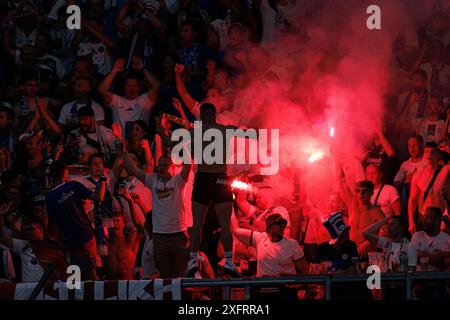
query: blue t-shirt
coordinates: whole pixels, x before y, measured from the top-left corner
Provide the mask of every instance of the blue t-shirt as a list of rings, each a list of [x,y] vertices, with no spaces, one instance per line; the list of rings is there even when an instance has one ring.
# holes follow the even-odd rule
[[[91,240],[94,235],[94,230],[83,207],[82,200],[88,198],[93,192],[80,183],[75,181],[71,181],[63,184],[50,191],[46,196],[47,215],[48,215],[49,224],[57,224],[59,227],[66,241],[71,248],[79,247]]]

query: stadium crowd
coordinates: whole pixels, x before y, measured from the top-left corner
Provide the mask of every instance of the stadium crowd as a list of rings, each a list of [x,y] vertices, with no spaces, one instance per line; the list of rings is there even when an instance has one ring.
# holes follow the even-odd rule
[[[80,265],[83,280],[108,280],[192,277],[196,278],[277,276],[328,272],[348,274],[362,273],[369,264],[378,264],[383,272],[440,271],[450,269],[450,169],[449,162],[450,112],[450,6],[448,1],[429,1],[433,6],[422,20],[414,22],[409,34],[397,37],[387,85],[385,125],[374,131],[373,140],[350,173],[336,150],[332,151],[338,188],[329,194],[326,214],[302,194],[292,203],[292,194],[285,194],[281,200],[273,192],[277,187],[264,178],[255,183],[254,191],[231,189],[226,165],[175,165],[172,160],[170,135],[173,129],[183,127],[191,130],[194,120],[201,120],[204,127],[223,130],[236,123],[225,123],[232,113],[246,112],[238,97],[256,77],[263,83],[280,82],[284,72],[272,67],[271,47],[287,34],[299,32],[291,26],[303,1],[283,0],[0,0],[0,174],[0,278],[16,282],[37,282],[51,263],[57,267],[52,279],[65,279],[68,264]],[[333,51],[316,53],[293,81],[307,83],[333,66]],[[450,297],[447,282],[425,282],[415,287],[416,297]],[[75,3],[82,8],[81,30],[68,30],[66,7]],[[395,284],[383,290],[384,297],[397,297],[402,294]],[[358,288],[352,292],[338,286],[341,296],[362,293]],[[305,103],[311,97],[300,92],[292,98]],[[259,177],[246,175],[243,180],[252,183]],[[321,0],[307,10],[320,10]]]

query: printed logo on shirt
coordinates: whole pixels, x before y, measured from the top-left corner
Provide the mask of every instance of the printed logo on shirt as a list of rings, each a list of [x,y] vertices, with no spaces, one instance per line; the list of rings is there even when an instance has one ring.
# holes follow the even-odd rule
[[[165,187],[163,188],[156,188],[155,191],[158,196],[159,201],[160,200],[168,198],[171,194],[173,194],[174,189],[171,187]]]
[[[71,191],[67,193],[63,193],[62,197],[60,197],[62,198],[58,200],[59,205],[60,204],[64,202],[69,198],[74,195],[74,191],[71,190]]]
[[[135,105],[130,105],[126,110],[126,111],[130,111],[130,112],[135,110],[140,106],[137,104],[133,104]]]

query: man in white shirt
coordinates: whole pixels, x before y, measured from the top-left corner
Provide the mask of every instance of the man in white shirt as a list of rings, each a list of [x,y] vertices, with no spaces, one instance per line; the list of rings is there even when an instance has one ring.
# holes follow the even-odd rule
[[[278,276],[286,274],[297,274],[296,269],[300,269],[302,273],[306,273],[308,268],[304,254],[298,243],[294,240],[284,236],[284,232],[287,222],[280,214],[275,212],[265,220],[266,227],[266,232],[258,232],[238,227],[236,217],[232,214],[231,223],[231,228],[235,236],[244,244],[248,246],[252,246],[256,249],[257,257],[257,277],[270,276]]]
[[[433,141],[434,142],[439,143],[441,139],[442,135],[442,131],[444,127],[444,121],[438,118],[440,114],[441,108],[441,102],[439,98],[435,96],[430,96],[428,100],[425,113],[425,117],[421,119],[418,119],[417,130],[417,134],[421,136],[424,139],[425,143]]]
[[[185,218],[183,196],[183,190],[186,184],[189,174],[191,165],[187,163],[183,165],[182,171],[173,177],[173,165],[169,156],[162,156],[159,160],[157,174],[149,174],[138,168],[134,162],[129,157],[127,152],[124,153],[127,169],[149,188],[152,192],[152,202],[153,208],[152,212],[153,234],[155,261],[158,269],[162,278],[169,278],[184,277],[186,273],[189,243]]]
[[[116,154],[116,138],[111,130],[101,125],[97,125],[95,122],[95,115],[93,109],[88,107],[83,107],[78,110],[78,128],[70,132],[70,136],[76,137],[78,146],[79,148],[88,144],[97,149],[97,152],[103,154],[107,163],[110,162],[112,154]]]
[[[75,100],[67,103],[62,108],[59,117],[58,122],[64,126],[70,128],[72,128],[78,124],[78,112],[80,108],[85,107],[90,107],[93,109],[96,123],[99,125],[103,125],[105,117],[103,109],[101,105],[91,99],[91,95],[93,88],[92,80],[86,76],[81,76],[76,79],[75,84],[74,90],[75,96]]]
[[[415,246],[417,250],[418,264],[423,271],[431,271],[446,270],[450,265],[450,236],[440,230],[443,214],[441,209],[437,207],[428,207],[424,215],[423,224],[424,230],[416,232],[412,237],[411,244]]]
[[[151,86],[151,89],[145,94],[139,95],[140,86],[139,79],[136,75],[129,74],[125,77],[123,91],[124,89],[124,96],[119,96],[109,91],[113,81],[117,74],[125,69],[125,60],[119,58],[115,63],[112,71],[105,78],[101,83],[98,89],[103,98],[105,105],[112,107],[113,116],[113,120],[119,123],[123,132],[125,133],[125,139],[129,136],[133,122],[139,120],[149,121],[150,112],[153,105],[155,104],[159,87],[159,82],[149,71],[145,69],[142,60],[135,56],[132,61],[132,67],[135,72],[143,72],[144,76]]]
[[[393,215],[401,215],[401,208],[400,197],[395,187],[387,184],[382,184],[382,173],[380,167],[372,164],[366,168],[366,178],[373,183],[374,187],[374,192],[371,198],[371,203],[375,206],[379,206],[387,218],[391,217]]]
[[[66,264],[63,251],[59,245],[55,242],[44,238],[45,230],[43,224],[39,221],[32,219],[25,219],[21,229],[22,239],[12,238],[6,233],[3,224],[3,216],[0,215],[0,242],[18,255],[21,260],[21,264],[22,282],[38,282],[44,274],[45,268],[49,262],[55,265],[59,272],[65,272],[66,270],[62,270]],[[45,257],[45,261],[39,259]],[[65,274],[59,275],[64,277]]]
[[[426,163],[423,158],[423,137],[415,135],[417,136],[411,136],[408,140],[408,150],[410,158],[402,163],[399,170],[396,175],[394,179],[394,184],[398,187],[405,186],[409,186],[413,177],[414,173],[426,167]]]

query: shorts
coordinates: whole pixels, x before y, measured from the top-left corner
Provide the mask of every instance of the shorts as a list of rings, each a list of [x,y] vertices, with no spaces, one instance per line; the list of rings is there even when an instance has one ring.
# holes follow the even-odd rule
[[[192,201],[197,202],[201,204],[208,205],[212,203],[216,204],[233,201],[233,196],[230,185],[230,181],[226,173],[213,173],[197,172],[195,176],[192,194]]]

